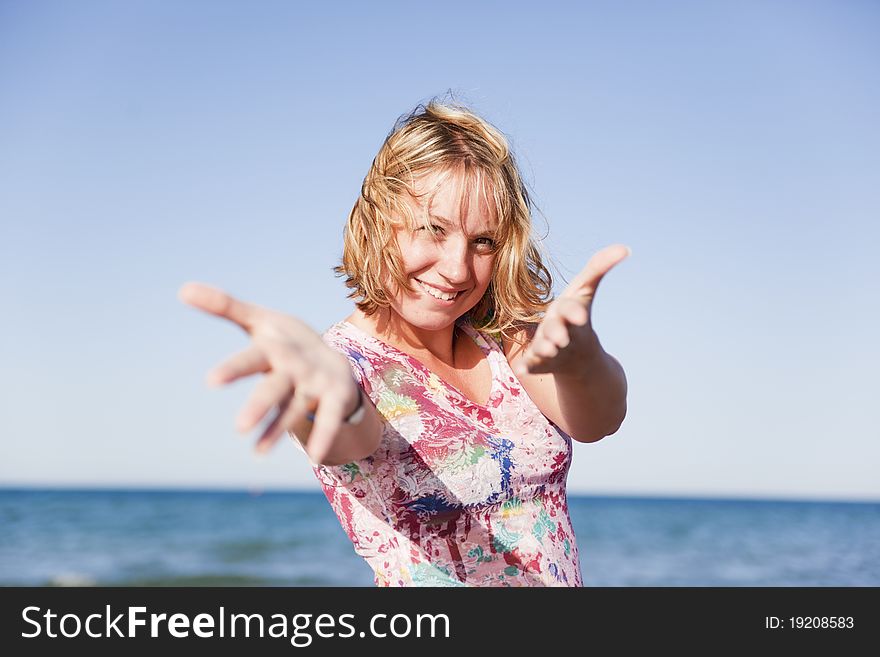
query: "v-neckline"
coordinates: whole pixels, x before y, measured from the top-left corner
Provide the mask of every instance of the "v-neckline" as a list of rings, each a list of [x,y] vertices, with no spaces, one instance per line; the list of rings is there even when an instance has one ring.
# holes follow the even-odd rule
[[[480,337],[476,330],[465,322],[457,322],[456,326],[460,328],[463,334],[469,337],[481,352],[488,363],[490,371],[490,384],[489,393],[484,403],[480,403],[465,395],[459,388],[452,384],[439,374],[428,367],[418,358],[371,334],[346,319],[337,324],[343,325],[369,341],[376,343],[384,349],[402,355],[411,366],[428,376],[434,376],[454,395],[464,401],[481,409],[488,410],[488,405],[494,394],[500,377],[495,360],[491,357],[492,351],[490,346],[485,347],[480,344]]]

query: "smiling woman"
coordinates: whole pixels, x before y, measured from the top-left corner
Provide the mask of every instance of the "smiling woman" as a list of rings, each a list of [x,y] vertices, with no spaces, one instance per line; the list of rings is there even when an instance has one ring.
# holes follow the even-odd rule
[[[336,272],[344,276],[359,310],[369,317],[390,304],[389,294],[412,288],[411,272],[404,271],[403,251],[427,237],[441,238],[442,251],[454,251],[456,243],[449,244],[449,231],[458,228],[463,236],[472,236],[474,250],[484,263],[491,261],[491,286],[466,311],[477,326],[493,333],[511,337],[518,324],[539,322],[548,304],[552,284],[551,277],[532,238],[531,201],[505,137],[495,128],[466,108],[433,102],[400,119],[374,159],[346,226],[343,260]],[[425,281],[443,289],[443,281]],[[454,290],[457,286],[446,283],[445,288]]]
[[[572,439],[590,443],[618,430],[626,411],[626,381],[622,368],[601,346],[590,321],[590,309],[600,279],[630,252],[617,245],[599,251],[557,299],[550,300],[551,279],[532,237],[529,198],[503,134],[466,108],[432,102],[399,120],[372,163],[346,226],[343,259],[335,271],[344,276],[356,309],[321,336],[294,317],[245,303],[204,285],[190,283],[180,291],[184,302],[241,325],[252,337],[252,345],[211,372],[212,382],[225,383],[259,372],[266,375],[239,416],[239,429],[249,430],[275,406],[278,412],[258,441],[258,449],[268,449],[286,430],[307,453],[328,499],[355,548],[373,569],[377,586],[580,586],[582,581],[576,543],[567,509],[566,480],[572,456]]]
[[[359,308],[348,320],[388,340],[414,345],[419,343],[441,361],[450,362],[453,356],[439,352],[444,346],[452,346],[452,341],[437,332],[451,331],[457,318],[471,311],[484,297],[491,282],[496,256],[493,240],[485,236],[497,233],[496,222],[491,211],[481,197],[471,194],[470,201],[459,215],[460,198],[465,195],[461,189],[466,183],[461,176],[450,176],[433,172],[423,175],[414,186],[416,196],[410,201],[411,211],[415,217],[423,216],[426,226],[398,220],[393,233],[399,261],[396,265],[406,281],[406,287],[398,284],[388,273],[376,272],[384,281],[384,289],[389,290],[387,307],[383,308],[377,304],[369,313]],[[456,217],[454,221],[448,220],[432,213]],[[417,202],[420,197],[426,199],[426,203]]]

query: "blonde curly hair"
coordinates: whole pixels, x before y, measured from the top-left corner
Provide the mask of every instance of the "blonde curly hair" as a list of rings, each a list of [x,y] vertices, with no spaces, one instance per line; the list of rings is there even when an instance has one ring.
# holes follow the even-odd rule
[[[412,290],[403,269],[395,232],[402,222],[410,229],[418,223],[405,196],[416,198],[415,183],[425,174],[434,172],[462,176],[463,208],[473,192],[483,195],[497,220],[494,265],[490,284],[482,299],[467,313],[474,326],[497,336],[512,338],[518,326],[539,322],[551,299],[552,278],[532,233],[532,203],[506,138],[501,132],[464,106],[441,102],[435,99],[399,119],[379,150],[363,182],[361,192],[349,216],[345,230],[342,262],[333,269],[345,282],[358,308],[369,316],[388,306],[396,291],[387,290],[385,282],[390,280],[400,289]]]

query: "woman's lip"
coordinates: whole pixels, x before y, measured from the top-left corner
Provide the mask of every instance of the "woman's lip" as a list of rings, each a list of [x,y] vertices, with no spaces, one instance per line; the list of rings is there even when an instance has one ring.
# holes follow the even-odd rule
[[[417,281],[444,293],[452,294],[456,294],[465,291],[462,289],[452,289],[439,286],[433,284],[416,278]]]

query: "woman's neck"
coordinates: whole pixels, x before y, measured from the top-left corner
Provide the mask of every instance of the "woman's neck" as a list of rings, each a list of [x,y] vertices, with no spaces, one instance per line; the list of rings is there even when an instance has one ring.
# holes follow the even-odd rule
[[[402,351],[416,357],[423,362],[435,361],[454,368],[456,364],[456,346],[459,329],[453,324],[438,330],[427,330],[416,327],[402,319],[399,315],[387,309],[383,309],[370,316],[357,309],[346,319],[350,323]]]

